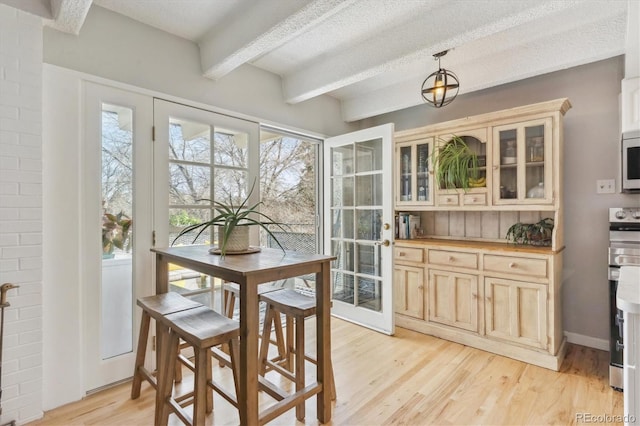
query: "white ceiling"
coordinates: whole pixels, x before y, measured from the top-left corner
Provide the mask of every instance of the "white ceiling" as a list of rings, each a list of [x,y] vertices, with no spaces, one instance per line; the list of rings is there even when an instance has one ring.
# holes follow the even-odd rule
[[[61,30],[78,34],[90,6],[100,6],[197,43],[200,49],[200,65],[204,76],[221,81],[238,66],[248,64],[282,76],[283,97],[287,102],[295,104],[323,94],[333,96],[341,101],[344,120],[350,121],[421,104],[420,89],[425,77],[438,69],[432,54],[449,49],[449,53],[442,58],[441,65],[457,74],[462,94],[623,54],[628,49],[627,26],[629,3],[625,0],[239,0],[48,0],[52,16],[50,25]],[[633,17],[634,26],[638,26],[638,17]],[[16,0],[0,0],[9,3]]]

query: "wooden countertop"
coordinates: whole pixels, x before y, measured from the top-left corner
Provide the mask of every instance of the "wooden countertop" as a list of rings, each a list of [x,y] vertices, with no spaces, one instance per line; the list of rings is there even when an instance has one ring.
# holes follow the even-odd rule
[[[561,252],[564,248],[563,246],[558,250],[552,250],[551,247],[542,247],[526,245],[519,245],[508,243],[489,242],[481,241],[460,240],[433,238],[419,238],[417,239],[396,239],[394,244],[401,245],[413,245],[417,246],[430,245],[437,245],[447,247],[474,249],[480,249],[490,251],[504,251],[539,254],[549,255]]]

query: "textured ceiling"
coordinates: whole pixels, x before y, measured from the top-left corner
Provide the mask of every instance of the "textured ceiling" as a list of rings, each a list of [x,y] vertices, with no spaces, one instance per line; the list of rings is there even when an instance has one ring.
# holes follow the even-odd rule
[[[419,93],[423,79],[438,68],[432,54],[448,49],[449,53],[442,58],[442,66],[455,72],[460,80],[460,93],[466,93],[623,54],[629,55],[628,22],[637,27],[640,20],[629,3],[633,0],[258,0],[50,0],[54,28],[77,34],[89,7],[100,6],[192,41],[200,47],[200,66],[205,77],[221,81],[238,66],[248,64],[282,76],[283,99],[293,104],[321,95],[329,95],[341,100],[344,120],[351,121],[423,103]]]

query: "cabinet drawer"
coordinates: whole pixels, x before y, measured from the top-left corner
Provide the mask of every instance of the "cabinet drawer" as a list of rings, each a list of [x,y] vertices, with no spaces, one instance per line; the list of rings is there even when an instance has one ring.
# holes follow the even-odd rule
[[[478,255],[475,253],[459,252],[439,250],[429,250],[428,257],[428,264],[439,265],[450,267],[458,267],[476,269],[478,268]]]
[[[394,247],[394,256],[395,260],[402,261],[419,262],[421,263],[425,261],[423,255],[424,249],[420,248]]]
[[[459,205],[459,195],[457,194],[440,194],[437,198],[437,204],[441,206],[455,206]]]
[[[484,255],[484,271],[490,271],[504,273],[546,278],[548,277],[548,271],[547,260],[543,259],[538,259],[518,257],[491,255]]]
[[[463,197],[463,204],[466,205],[487,205],[487,194],[485,193],[478,193],[474,194],[464,194]]]

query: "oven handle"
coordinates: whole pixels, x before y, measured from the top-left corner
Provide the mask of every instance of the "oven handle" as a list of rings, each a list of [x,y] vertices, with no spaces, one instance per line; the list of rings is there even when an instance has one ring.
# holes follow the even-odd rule
[[[640,266],[640,256],[626,255],[620,255],[615,257],[615,262],[616,264],[621,266],[626,265],[635,265]]]
[[[623,336],[623,329],[624,319],[620,314],[620,312],[619,311],[616,315],[616,321],[615,321],[618,326],[619,330],[619,335],[622,336]]]

